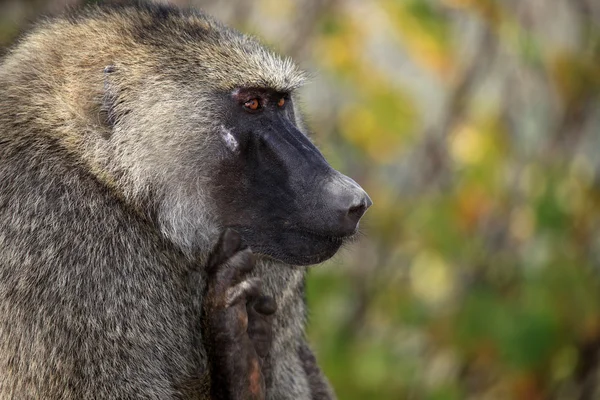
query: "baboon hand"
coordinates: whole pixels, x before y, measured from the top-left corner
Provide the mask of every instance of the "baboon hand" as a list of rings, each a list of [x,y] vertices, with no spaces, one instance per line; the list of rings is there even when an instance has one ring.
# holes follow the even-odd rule
[[[262,294],[260,278],[246,278],[254,267],[254,256],[251,250],[242,246],[240,235],[232,229],[226,229],[221,236],[210,257],[207,267],[208,285],[204,305],[204,330],[211,368],[211,391],[214,399],[265,399],[266,382],[270,379],[265,360],[271,347],[272,335],[272,319],[276,309],[276,304],[273,298]]]

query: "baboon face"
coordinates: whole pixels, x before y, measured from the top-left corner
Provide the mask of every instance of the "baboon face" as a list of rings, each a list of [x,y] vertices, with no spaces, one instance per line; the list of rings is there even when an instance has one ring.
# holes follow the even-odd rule
[[[291,264],[302,265],[317,263],[330,258],[339,248],[345,240],[356,233],[360,219],[372,202],[363,189],[355,182],[332,168],[320,152],[297,126],[291,94],[263,88],[239,88],[222,95],[224,122],[220,132],[225,155],[213,180],[221,223],[239,231],[245,241],[256,252],[270,256]]]
[[[158,7],[130,18],[129,29],[98,29],[107,37],[98,42],[106,45],[105,53],[98,52],[97,43],[83,40],[81,46],[90,46],[84,56],[73,52],[73,66],[97,59],[104,71],[100,81],[99,68],[88,79],[78,67],[71,70],[71,76],[90,80],[99,93],[92,93],[94,101],[78,101],[65,109],[64,114],[101,100],[100,111],[93,107],[80,132],[88,132],[90,119],[103,121],[102,135],[87,135],[84,140],[94,169],[101,172],[100,179],[108,177],[112,188],[123,191],[123,199],[134,202],[137,209],[154,218],[161,233],[192,258],[208,252],[211,242],[222,228],[230,227],[238,231],[253,251],[295,265],[318,263],[332,256],[344,242],[357,231],[359,220],[371,204],[369,197],[353,180],[334,170],[298,126],[292,93],[304,82],[304,74],[290,59],[277,56],[252,38],[225,27],[205,15]],[[85,84],[74,87],[79,95],[67,97],[76,100],[90,95]],[[115,25],[120,26],[122,17],[115,18]],[[87,114],[79,111],[74,117]]]

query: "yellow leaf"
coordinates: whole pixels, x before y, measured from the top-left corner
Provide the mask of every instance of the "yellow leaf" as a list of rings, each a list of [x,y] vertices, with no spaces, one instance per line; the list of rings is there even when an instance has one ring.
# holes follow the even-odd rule
[[[448,264],[438,254],[428,251],[423,251],[416,256],[412,263],[410,271],[411,285],[414,294],[423,301],[432,305],[437,305],[447,300],[453,292],[455,287],[454,276]]]

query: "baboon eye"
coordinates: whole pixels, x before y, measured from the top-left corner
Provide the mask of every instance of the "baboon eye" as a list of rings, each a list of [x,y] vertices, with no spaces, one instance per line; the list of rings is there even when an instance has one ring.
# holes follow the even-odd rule
[[[248,109],[254,111],[258,110],[260,107],[260,103],[258,99],[254,98],[244,103],[244,106]]]
[[[285,103],[285,97],[284,99],[283,97],[279,99],[278,104],[277,102],[278,107],[283,107],[283,106]]]

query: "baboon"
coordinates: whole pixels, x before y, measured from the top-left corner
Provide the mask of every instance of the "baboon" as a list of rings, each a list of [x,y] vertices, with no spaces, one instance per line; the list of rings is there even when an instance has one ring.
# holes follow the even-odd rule
[[[305,339],[306,311],[304,293],[305,266],[327,260],[354,234],[371,200],[354,181],[331,168],[307,136],[295,99],[305,75],[292,61],[275,54],[250,37],[226,27],[200,12],[155,5],[95,6],[41,22],[14,45],[0,64],[0,383],[1,399],[209,399],[330,399],[335,397]]]

